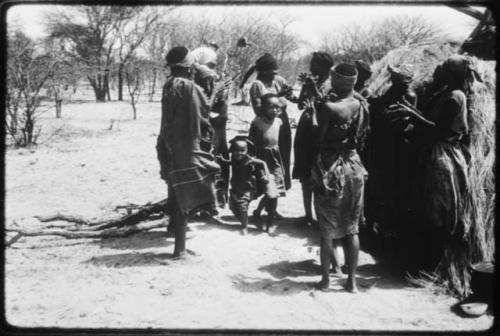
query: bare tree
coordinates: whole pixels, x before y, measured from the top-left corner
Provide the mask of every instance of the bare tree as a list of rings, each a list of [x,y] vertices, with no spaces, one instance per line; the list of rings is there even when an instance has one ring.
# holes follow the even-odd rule
[[[123,71],[127,63],[134,53],[141,45],[149,34],[156,29],[155,23],[157,22],[159,15],[157,11],[150,8],[140,7],[134,7],[132,14],[127,20],[123,20],[115,26],[115,31],[118,41],[117,51],[118,69],[118,100],[123,100],[123,95],[122,91],[123,87]]]
[[[50,38],[60,40],[62,47],[62,51],[76,63],[81,64],[94,91],[97,100],[102,102],[106,100],[107,95],[110,100],[109,89],[109,83],[111,67],[113,60],[113,51],[116,41],[116,28],[121,25],[123,21],[128,20],[134,13],[134,7],[104,6],[79,6],[74,8],[74,13],[66,12],[62,12],[55,16],[51,16],[47,18]]]
[[[12,139],[17,146],[28,146],[36,143],[37,139],[40,134],[41,128],[37,124],[37,119],[39,112],[42,90],[49,80],[53,78],[59,63],[38,47],[36,43],[20,31],[16,31],[8,35],[7,66],[6,122],[6,129],[7,133]]]
[[[440,39],[445,38],[441,30],[420,16],[399,16],[388,18],[375,22],[370,25],[352,24],[336,30],[335,33],[329,34],[323,37],[323,42],[322,49],[328,51],[333,57],[335,62],[351,61],[356,59],[360,59],[366,62],[371,63],[382,58],[391,50],[406,45],[435,42]]]
[[[144,74],[142,65],[145,63],[140,60],[131,55],[124,69],[125,77],[131,104],[133,111],[133,120],[137,120],[137,111],[136,106],[140,96],[144,87]]]
[[[146,38],[146,40],[142,47],[149,59],[149,66],[147,66],[145,70],[150,71],[151,75],[149,83],[149,89],[148,91],[149,101],[152,101],[156,91],[156,85],[159,74],[164,67],[166,53],[169,41],[169,37],[168,33],[169,29],[169,25],[164,22],[160,22],[156,27]]]

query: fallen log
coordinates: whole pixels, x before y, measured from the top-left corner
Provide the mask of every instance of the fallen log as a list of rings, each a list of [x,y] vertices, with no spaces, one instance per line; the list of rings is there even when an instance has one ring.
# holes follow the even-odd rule
[[[93,223],[92,222],[85,218],[81,216],[73,215],[68,215],[60,213],[56,213],[56,214],[45,216],[34,216],[41,222],[62,221],[64,221],[77,224],[86,225],[90,225]]]
[[[15,232],[15,236],[10,239],[6,242],[5,246],[10,246],[18,241],[23,237],[44,236],[60,236],[68,239],[97,238],[123,237],[143,231],[147,231],[156,228],[167,227],[170,220],[167,207],[167,198],[158,202],[150,203],[142,206],[132,205],[120,206],[114,209],[126,208],[128,213],[127,215],[104,220],[92,221],[81,216],[58,213],[47,216],[35,216],[41,222],[65,221],[74,225],[47,225],[44,229],[31,231],[19,229],[6,229],[6,232]],[[139,209],[131,214],[130,208]]]
[[[166,220],[157,220],[153,222],[136,224],[118,228],[110,228],[97,231],[89,231],[83,230],[79,231],[57,230],[42,230],[28,231],[17,229],[6,229],[7,232],[15,232],[16,234],[13,238],[6,242],[6,246],[9,246],[16,242],[23,237],[50,236],[60,236],[69,239],[95,238],[99,238],[103,239],[108,238],[123,237],[131,235],[136,233],[153,229],[167,227],[171,217],[167,217]]]
[[[141,222],[141,221],[158,219],[169,213],[166,206],[167,202],[167,198],[155,203],[148,203],[143,206],[132,205],[133,209],[139,209],[131,214],[130,211],[127,215],[105,220],[92,221],[81,216],[58,213],[46,216],[35,216],[40,222],[63,221],[87,226],[93,228],[84,228],[79,227],[76,229],[84,231],[87,230],[95,231],[115,227],[117,228],[129,225],[133,225]],[[124,208],[128,208],[128,206],[118,206],[114,209]]]

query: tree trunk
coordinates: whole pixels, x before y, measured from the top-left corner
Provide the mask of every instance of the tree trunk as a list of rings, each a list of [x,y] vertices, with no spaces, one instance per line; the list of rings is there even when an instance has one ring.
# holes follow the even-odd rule
[[[105,91],[105,95],[107,96],[108,101],[111,101],[110,93],[109,82],[109,69],[108,71],[106,68],[104,77],[103,86]]]
[[[96,97],[96,100],[99,102],[105,102],[106,98],[106,90],[102,88],[94,88],[95,93]]]
[[[104,88],[103,88],[101,84],[102,84],[100,78],[102,77],[98,74],[97,79],[97,80],[89,76],[87,77],[89,81],[89,82],[93,89],[95,94],[96,100],[96,101],[100,102],[104,102],[105,100],[106,92]]]
[[[61,118],[62,112],[62,99],[57,99],[55,102],[56,114],[56,118],[59,119]]]
[[[122,62],[120,62],[118,68],[118,101],[123,101],[123,77],[124,63]]]
[[[149,100],[150,102],[153,101],[153,97],[155,93],[156,86],[157,70],[155,69],[153,69],[153,76],[151,89],[149,95]]]
[[[132,94],[131,96],[131,103],[133,110],[133,120],[136,120],[137,118],[136,107],[136,103],[134,98]]]

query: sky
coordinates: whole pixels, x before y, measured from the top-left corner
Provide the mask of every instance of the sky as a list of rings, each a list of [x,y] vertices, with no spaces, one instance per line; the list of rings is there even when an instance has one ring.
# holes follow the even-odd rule
[[[386,17],[397,15],[418,15],[428,20],[443,30],[456,40],[462,40],[466,38],[478,22],[474,19],[447,6],[441,5],[414,6],[404,5],[318,5],[258,6],[254,5],[240,6],[229,6],[186,6],[181,11],[194,15],[220,17],[226,13],[236,13],[262,15],[269,16],[270,20],[275,20],[284,15],[294,18],[294,22],[290,25],[290,29],[313,47],[319,47],[323,36],[334,30],[351,23],[359,23],[368,24]],[[56,13],[57,5],[18,5],[9,9],[7,13],[7,27],[14,24],[21,27],[27,35],[35,38],[44,36],[45,31],[43,20],[45,14]],[[476,9],[483,10],[485,9],[477,6]]]

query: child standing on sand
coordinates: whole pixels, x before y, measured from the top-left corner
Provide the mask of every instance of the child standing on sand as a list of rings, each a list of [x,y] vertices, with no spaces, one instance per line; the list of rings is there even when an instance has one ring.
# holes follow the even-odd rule
[[[261,101],[263,113],[261,116],[257,116],[252,122],[249,133],[249,138],[255,145],[256,157],[262,160],[266,163],[270,173],[269,180],[268,191],[261,200],[258,209],[265,205],[267,213],[266,230],[271,236],[276,229],[273,225],[273,218],[275,217],[277,205],[277,198],[286,195],[285,178],[285,172],[282,158],[278,144],[280,133],[282,130],[282,121],[278,117],[281,110],[281,104],[277,94],[269,93],[261,96]],[[254,218],[258,221],[260,218],[260,213],[254,211]]]
[[[249,147],[254,145],[246,136],[237,136],[230,141],[230,145],[231,160],[227,161],[220,157],[219,159],[223,165],[231,163],[231,187],[229,201],[229,206],[234,215],[241,222],[241,235],[247,235],[248,213],[248,209],[250,202],[266,191],[268,183],[268,177],[269,173],[266,164],[261,160],[249,156]]]

